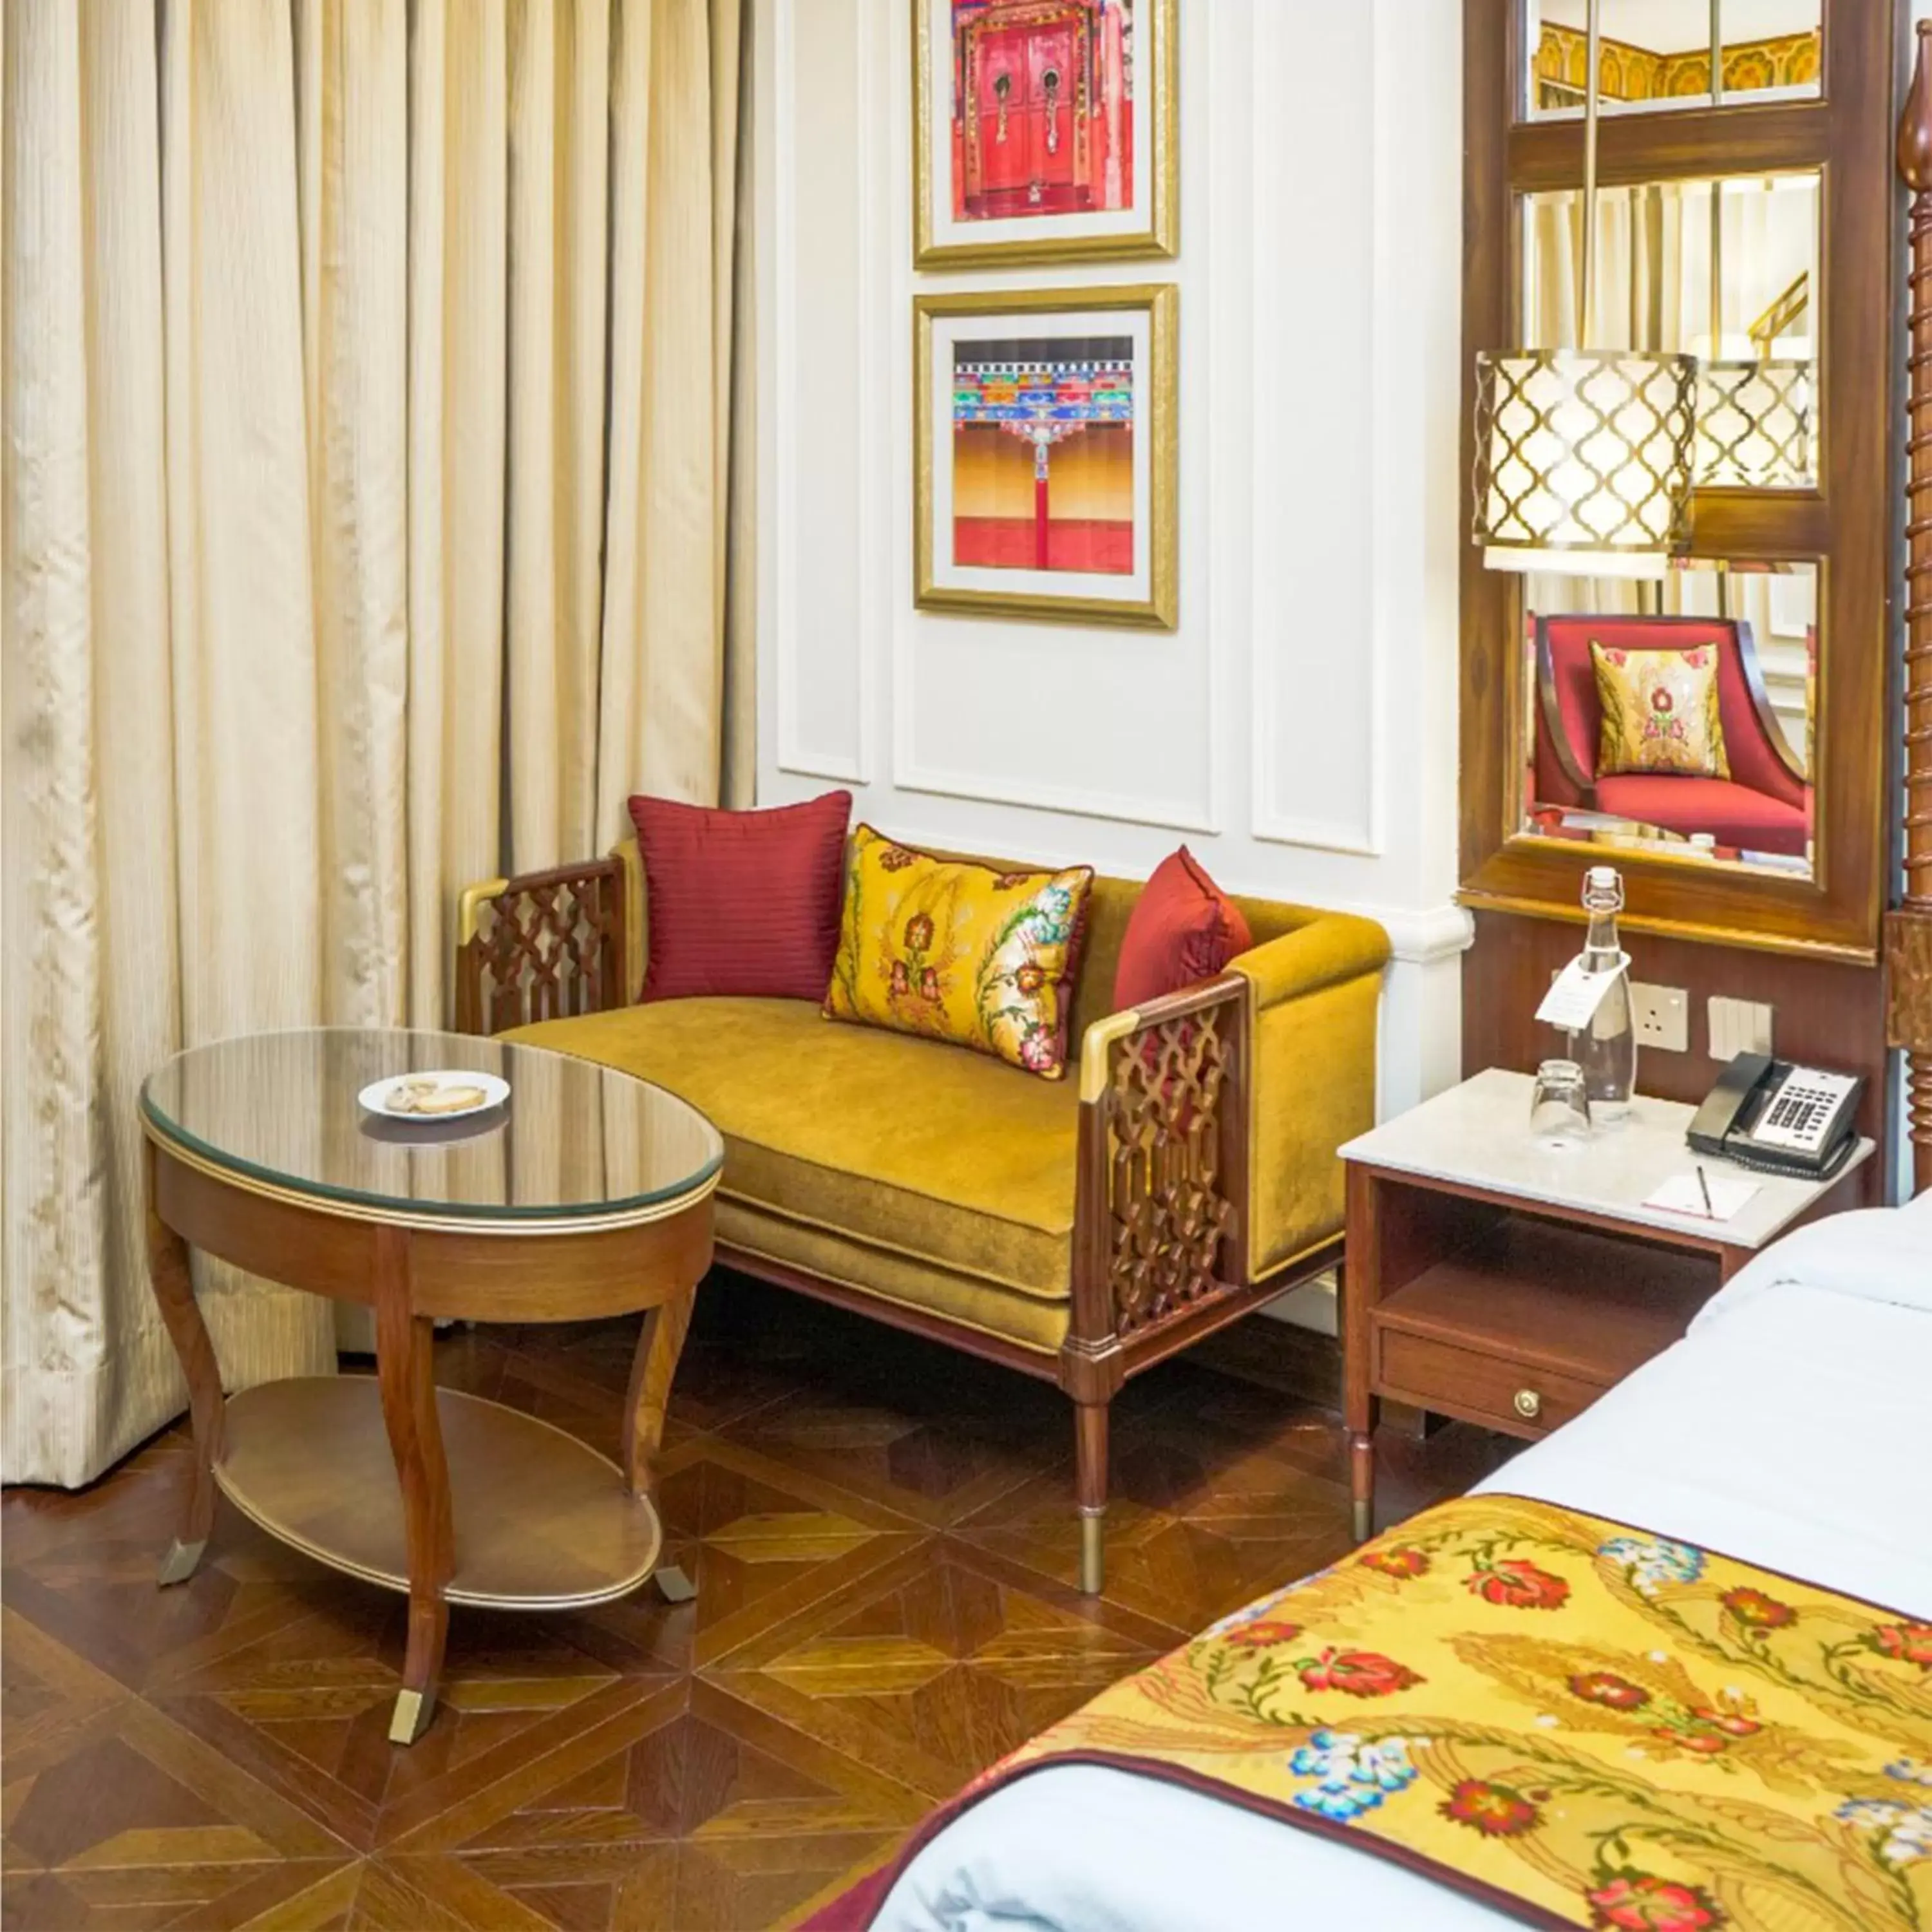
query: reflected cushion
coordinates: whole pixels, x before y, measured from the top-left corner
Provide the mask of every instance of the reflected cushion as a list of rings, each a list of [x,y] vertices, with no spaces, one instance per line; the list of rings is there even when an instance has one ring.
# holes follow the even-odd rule
[[[1128,922],[1113,982],[1112,1004],[1116,1011],[1131,1008],[1216,976],[1252,943],[1246,921],[1184,845],[1157,867],[1143,889]]]
[[[1598,778],[1628,773],[1664,773],[1724,780],[1730,776],[1720,711],[1718,648],[1711,644],[1677,649],[1632,649],[1592,641],[1590,650],[1601,718],[1597,769]]]
[[[641,998],[646,1001],[720,995],[785,997],[818,1001],[824,998],[837,940],[842,866],[852,794],[842,789],[800,805],[752,811],[711,810],[661,799],[634,796],[628,802],[645,879],[648,909],[646,970]]]
[[[1048,1079],[1061,1078],[1091,868],[1004,871],[970,860],[943,860],[897,843],[862,824],[850,842],[836,959],[824,1010],[827,1016],[951,1042],[996,1057]]]

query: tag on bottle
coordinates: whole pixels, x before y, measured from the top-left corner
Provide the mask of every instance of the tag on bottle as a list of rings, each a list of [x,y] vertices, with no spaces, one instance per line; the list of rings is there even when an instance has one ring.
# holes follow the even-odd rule
[[[1616,967],[1606,972],[1586,972],[1581,957],[1573,959],[1556,977],[1534,1015],[1535,1019],[1568,1032],[1580,1032],[1591,1024],[1600,1004],[1629,966],[1628,955],[1622,955]]]

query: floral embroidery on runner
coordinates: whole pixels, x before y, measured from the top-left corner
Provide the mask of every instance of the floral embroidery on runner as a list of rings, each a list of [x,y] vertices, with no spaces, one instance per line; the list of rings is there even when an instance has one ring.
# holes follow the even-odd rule
[[[1250,1804],[1342,1836],[1538,1921],[1634,1932],[1714,1932],[1771,1924],[1856,1932],[1918,1932],[1932,1924],[1932,1625],[1692,1546],[1538,1502],[1487,1495],[1430,1510],[1328,1568],[1226,1617],[1184,1648],[1112,1688],[974,1782],[978,1790],[1055,1757],[1099,1758],[1235,1792]]]

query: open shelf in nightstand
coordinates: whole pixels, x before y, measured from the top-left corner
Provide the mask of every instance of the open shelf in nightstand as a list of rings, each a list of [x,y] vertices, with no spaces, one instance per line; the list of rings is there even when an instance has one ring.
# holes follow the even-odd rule
[[[1604,1392],[1679,1337],[1726,1274],[1721,1246],[1708,1236],[1671,1234],[1430,1178],[1353,1168],[1351,1184],[1373,1194],[1370,1252],[1352,1251],[1352,1262],[1373,1270],[1358,1370],[1375,1394],[1517,1436],[1538,1437],[1572,1419]]]
[[[1384,1298],[1372,1311],[1375,1326],[1473,1348],[1609,1387],[1677,1339],[1720,1282],[1718,1257],[1554,1221],[1522,1210],[1502,1210],[1470,1202],[1466,1230],[1448,1252]]]

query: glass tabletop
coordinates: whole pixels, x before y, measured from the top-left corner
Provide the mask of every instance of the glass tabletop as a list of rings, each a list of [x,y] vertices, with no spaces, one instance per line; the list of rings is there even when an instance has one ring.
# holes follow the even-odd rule
[[[703,1114],[670,1092],[622,1072],[541,1048],[484,1037],[434,1032],[328,1028],[254,1034],[212,1042],[178,1054],[143,1083],[141,1109],[156,1132],[214,1165],[282,1189],[403,1214],[495,1220],[604,1217],[668,1201],[702,1187],[722,1166],[722,1138]],[[369,1113],[357,1098],[364,1088],[396,1075],[442,1070],[493,1074],[508,1084],[508,1099],[482,1114],[443,1121],[411,1120]]]

